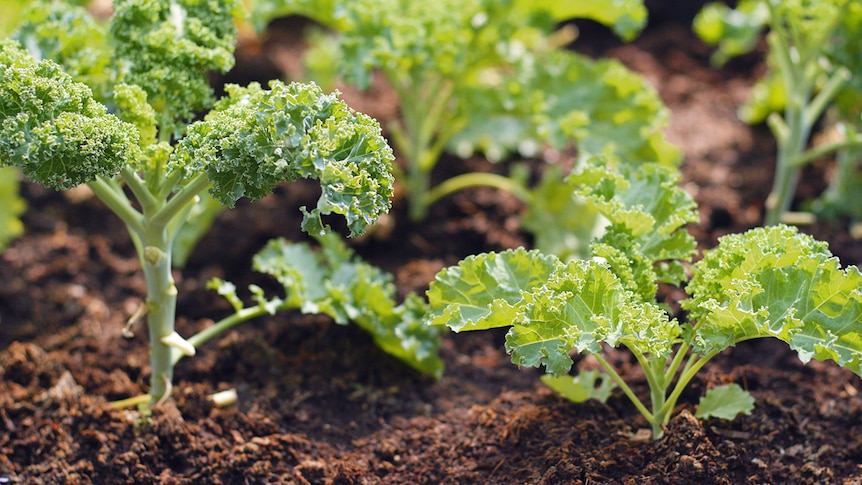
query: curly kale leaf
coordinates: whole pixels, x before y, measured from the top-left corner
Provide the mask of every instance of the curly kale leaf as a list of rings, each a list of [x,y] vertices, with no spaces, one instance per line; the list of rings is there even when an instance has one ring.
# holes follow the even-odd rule
[[[694,275],[686,289],[691,298],[683,302],[683,308],[689,310],[692,321],[697,321],[692,339],[693,350],[703,353],[721,350],[743,340],[761,337],[775,337],[789,344],[804,363],[811,359],[832,360],[862,376],[862,276],[855,265],[842,269],[825,244],[798,232],[795,228],[779,225],[722,237],[716,248],[705,253],[704,258],[694,265]]]
[[[23,46],[37,59],[50,59],[62,66],[64,71],[71,75],[74,80],[86,84],[92,89],[97,100],[104,103],[109,100],[112,80],[115,76],[111,64],[112,53],[108,44],[107,26],[94,18],[86,8],[63,1],[49,0],[40,0],[30,3],[21,18],[16,30],[11,37],[16,40]]]
[[[149,101],[159,115],[160,128],[176,135],[181,134],[185,125],[196,114],[211,106],[215,99],[207,74],[212,71],[225,72],[234,65],[233,49],[236,41],[235,17],[239,14],[240,5],[238,1],[204,0],[116,0],[114,4],[115,13],[109,28],[115,44],[115,54],[123,82],[140,86],[147,92]]]
[[[55,63],[49,60],[36,61],[11,40],[0,41],[0,164],[19,166],[27,177],[44,185],[64,189],[93,180],[99,175],[111,176],[134,161],[138,152],[139,134],[136,128],[107,113],[105,106],[94,100],[91,90],[86,86],[76,82]]]
[[[172,156],[172,169],[178,170],[205,171],[213,184],[210,192],[223,203],[232,207],[240,197],[258,199],[268,194],[280,182],[308,178],[318,180],[323,188],[316,208],[309,212],[304,209],[303,229],[312,234],[319,234],[324,228],[319,216],[334,213],[343,215],[352,235],[361,234],[366,226],[388,211],[393,190],[393,178],[391,174],[392,151],[382,137],[379,125],[370,117],[353,111],[334,94],[326,95],[316,85],[273,81],[265,91],[256,83],[248,87],[228,86],[229,97],[222,99],[205,119],[190,126],[186,137],[181,140]]]
[[[314,252],[306,243],[289,243],[282,239],[273,239],[254,258],[254,266],[257,271],[274,276],[285,289],[284,308],[295,308],[310,314],[326,314],[340,324],[354,323],[370,334],[381,349],[421,372],[440,377],[443,370],[443,363],[438,354],[440,344],[438,328],[425,325],[422,319],[427,309],[423,300],[411,292],[401,304],[395,304],[396,291],[390,275],[358,258],[337,234],[330,233],[317,238],[323,250]]]

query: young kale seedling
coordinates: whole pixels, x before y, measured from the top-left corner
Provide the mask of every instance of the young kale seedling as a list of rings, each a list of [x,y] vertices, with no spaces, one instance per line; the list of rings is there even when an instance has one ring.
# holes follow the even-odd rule
[[[862,376],[862,276],[854,265],[842,270],[825,244],[782,224],[725,237],[696,264],[689,280],[683,266],[694,255],[695,242],[682,226],[697,219],[693,201],[677,186],[678,174],[671,168],[650,164],[613,170],[606,161],[594,161],[567,181],[610,222],[604,235],[592,244],[593,259],[564,262],[555,256],[521,249],[475,255],[439,273],[428,291],[430,325],[447,325],[455,331],[510,327],[505,346],[518,366],[545,367],[548,373],[562,377],[574,365],[570,352],[590,353],[651,425],[653,437],[660,438],[685,387],[712,357],[742,341],[769,336],[787,342],[802,360],[832,360]],[[647,405],[604,356],[605,346],[627,348],[641,366],[650,392]],[[688,297],[681,306],[689,312],[687,322],[679,323],[656,300],[657,282],[677,284],[687,280]],[[750,400],[732,387],[720,391],[733,400],[733,412],[701,410],[703,415],[733,415],[750,407]],[[716,401],[714,394],[700,404],[702,408]]]
[[[326,95],[316,85],[273,82],[267,90],[255,84],[246,87],[228,86],[228,95],[217,102],[204,119],[187,125],[195,114],[211,106],[214,100],[207,76],[210,70],[225,71],[233,64],[234,21],[239,5],[234,1],[189,1],[117,0],[109,29],[109,57],[103,61],[112,74],[94,90],[75,80],[51,59],[37,60],[18,43],[9,39],[0,42],[0,164],[18,166],[29,179],[63,190],[84,183],[125,223],[138,253],[147,285],[145,311],[150,339],[151,371],[149,405],[160,402],[170,395],[174,364],[180,354],[193,355],[196,347],[174,330],[177,292],[171,270],[171,247],[201,193],[207,190],[221,202],[231,207],[241,197],[256,199],[266,196],[277,184],[302,178],[320,181],[321,193],[315,208],[303,209],[302,229],[315,236],[326,231],[320,216],[340,213],[354,236],[388,210],[392,193],[391,152],[374,120],[352,111],[334,95]],[[26,46],[41,57],[38,43]],[[108,95],[104,105],[95,97]]]
[[[752,124],[766,120],[777,142],[777,158],[774,182],[766,203],[765,224],[770,225],[780,222],[790,208],[801,169],[815,159],[839,151],[839,166],[831,181],[826,202],[843,213],[862,218],[862,208],[856,196],[860,188],[859,155],[862,144],[862,62],[858,55],[858,40],[862,30],[862,4],[856,0],[790,1],[766,0],[743,0],[734,10],[722,4],[708,4],[695,20],[694,29],[706,42],[720,46],[712,58],[716,64],[754,49],[761,30],[768,28],[767,74],[753,89],[751,100],[740,112],[742,118]],[[822,143],[808,147],[812,131],[830,106],[834,107],[829,122],[835,127]]]

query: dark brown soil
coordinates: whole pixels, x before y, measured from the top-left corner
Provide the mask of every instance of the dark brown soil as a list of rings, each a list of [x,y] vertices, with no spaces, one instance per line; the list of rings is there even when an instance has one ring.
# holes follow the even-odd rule
[[[135,412],[109,410],[107,402],[146,392],[149,368],[144,329],[131,340],[120,336],[124,322],[141,301],[145,289],[132,246],[121,224],[95,199],[72,197],[27,184],[23,188],[30,205],[25,217],[27,234],[1,256],[0,291],[0,483],[211,483],[384,484],[659,483],[862,483],[862,402],[859,377],[834,365],[815,363],[805,366],[780,342],[761,341],[743,344],[710,362],[684,395],[663,440],[642,439],[647,424],[619,391],[606,403],[569,404],[541,385],[536,370],[515,368],[504,353],[502,332],[444,335],[442,354],[448,369],[440,381],[416,375],[382,352],[357,327],[336,325],[326,318],[286,314],[249,323],[202,347],[196,357],[177,366],[174,399],[155,410],[152,422],[142,427]],[[689,228],[704,249],[715,244],[717,237],[759,225],[774,163],[774,143],[767,129],[743,125],[734,114],[763,66],[757,53],[715,70],[708,63],[709,50],[692,36],[685,21],[655,24],[634,43],[624,46],[601,30],[584,24],[579,48],[591,54],[613,56],[647,77],[673,111],[668,136],[684,150],[683,185],[700,203],[702,222]],[[397,237],[355,242],[361,255],[395,274],[400,293],[423,291],[437,270],[471,253],[529,244],[529,237],[518,230],[519,202],[493,190],[472,190],[435,205],[426,225],[407,224],[401,206],[392,212]],[[249,271],[250,258],[272,236],[300,240],[298,207],[313,197],[312,188],[299,185],[281,187],[273,197],[224,213],[177,280],[180,293],[178,330],[187,336],[228,311],[227,305],[203,287],[211,276],[227,277],[242,286],[260,279]],[[736,381],[756,396],[755,411],[732,421],[694,419],[694,405],[709,385]],[[842,227],[819,224],[802,229],[828,242],[845,265],[862,262],[862,246]],[[822,189],[828,166],[825,160],[808,169],[799,193],[809,196]],[[240,403],[221,410],[213,407],[206,395],[229,387],[239,390]],[[444,161],[441,172],[491,168],[477,158],[466,166]],[[273,65],[257,57],[240,59],[261,77]],[[624,376],[638,377],[626,354],[613,355]],[[280,48],[271,40],[260,55]],[[646,396],[647,386],[641,381],[635,390]]]

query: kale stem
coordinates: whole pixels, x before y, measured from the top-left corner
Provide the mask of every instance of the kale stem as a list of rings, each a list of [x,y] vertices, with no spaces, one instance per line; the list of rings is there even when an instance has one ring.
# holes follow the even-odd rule
[[[602,355],[597,353],[592,354],[603,368],[607,371],[609,375],[619,386],[629,399],[646,419],[649,423],[653,424],[653,430],[655,431],[654,423],[655,419],[653,415],[636,396],[632,390],[611,365],[606,361]]]
[[[134,208],[129,200],[114,180],[99,176],[94,180],[87,184],[98,198],[116,215],[120,218],[127,227],[131,233],[142,234],[144,226],[143,215]]]
[[[513,180],[507,177],[492,173],[480,172],[473,172],[459,175],[446,180],[428,191],[424,202],[429,205],[456,192],[469,188],[483,186],[495,188],[512,194],[525,203],[529,201],[531,195],[527,189]]]

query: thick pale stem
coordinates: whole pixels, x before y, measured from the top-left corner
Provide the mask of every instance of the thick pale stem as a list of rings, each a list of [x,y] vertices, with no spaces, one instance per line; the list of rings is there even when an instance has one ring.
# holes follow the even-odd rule
[[[151,377],[150,403],[154,404],[161,401],[165,397],[173,377],[173,348],[165,341],[175,332],[175,318],[177,291],[171,271],[171,261],[170,242],[167,238],[167,231],[163,228],[149,227],[145,243],[142,264],[147,286],[147,317],[150,345]]]

